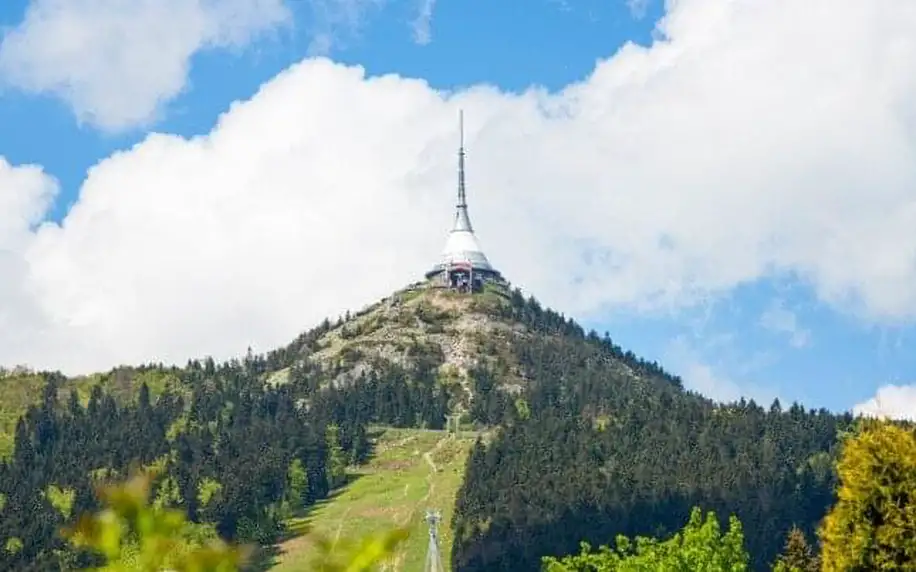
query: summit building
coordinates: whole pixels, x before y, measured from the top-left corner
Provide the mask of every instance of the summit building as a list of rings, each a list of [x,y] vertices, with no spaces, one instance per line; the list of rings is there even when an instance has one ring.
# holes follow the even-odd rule
[[[463,131],[463,113],[459,117],[460,141],[458,157],[458,188],[455,218],[453,228],[449,233],[438,263],[425,275],[431,286],[446,288],[463,292],[478,292],[486,282],[505,282],[500,272],[493,267],[484,253],[475,234],[469,217],[465,184],[465,157]]]

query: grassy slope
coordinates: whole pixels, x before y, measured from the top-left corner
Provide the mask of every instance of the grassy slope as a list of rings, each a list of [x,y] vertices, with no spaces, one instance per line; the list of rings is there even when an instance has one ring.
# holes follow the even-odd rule
[[[387,567],[388,572],[421,570],[425,561],[428,543],[428,529],[424,519],[426,508],[441,510],[440,545],[444,564],[448,566],[452,537],[450,526],[456,493],[463,478],[466,458],[476,436],[465,432],[458,440],[441,431],[406,429],[388,429],[378,438],[375,457],[365,466],[353,470],[354,480],[329,500],[325,501],[304,517],[292,523],[294,528],[307,528],[328,538],[357,538],[368,533],[379,532],[399,526],[410,526],[410,536]],[[311,557],[310,536],[306,534],[283,542],[274,572],[290,572],[303,569]]]

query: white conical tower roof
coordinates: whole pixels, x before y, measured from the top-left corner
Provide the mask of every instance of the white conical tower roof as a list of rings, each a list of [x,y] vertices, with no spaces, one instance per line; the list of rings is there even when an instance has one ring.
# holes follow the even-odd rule
[[[459,150],[458,198],[454,225],[447,238],[446,243],[441,255],[440,263],[436,265],[430,274],[440,271],[445,268],[456,265],[468,265],[475,270],[496,272],[483,252],[476,236],[469,218],[465,187],[464,160],[465,156],[463,142],[463,113],[460,117],[461,129],[461,144]]]

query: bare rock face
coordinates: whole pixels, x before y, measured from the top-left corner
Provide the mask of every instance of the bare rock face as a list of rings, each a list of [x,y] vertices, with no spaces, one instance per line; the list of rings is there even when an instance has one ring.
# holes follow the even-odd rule
[[[522,386],[524,379],[511,351],[511,342],[528,334],[526,328],[509,317],[510,294],[506,286],[491,285],[477,294],[460,293],[419,284],[400,291],[334,324],[316,340],[297,349],[300,363],[310,362],[333,374],[331,383],[338,386],[380,367],[395,365],[409,371],[431,362],[435,365],[440,383],[447,386],[459,403],[466,406],[474,397],[472,373],[475,368],[498,365],[507,374],[500,377],[501,388],[515,394]],[[286,383],[289,373],[288,368],[269,374],[267,383]]]

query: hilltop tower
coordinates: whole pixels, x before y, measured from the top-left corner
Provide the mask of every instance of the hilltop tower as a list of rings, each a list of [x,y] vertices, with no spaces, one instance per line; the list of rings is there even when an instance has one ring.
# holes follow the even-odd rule
[[[495,269],[484,254],[475,235],[469,218],[465,184],[465,156],[463,130],[463,112],[459,112],[459,120],[460,142],[458,156],[458,192],[454,225],[447,238],[440,260],[425,276],[432,286],[452,289],[464,292],[475,292],[480,290],[484,283],[492,281],[504,282],[500,272]]]

